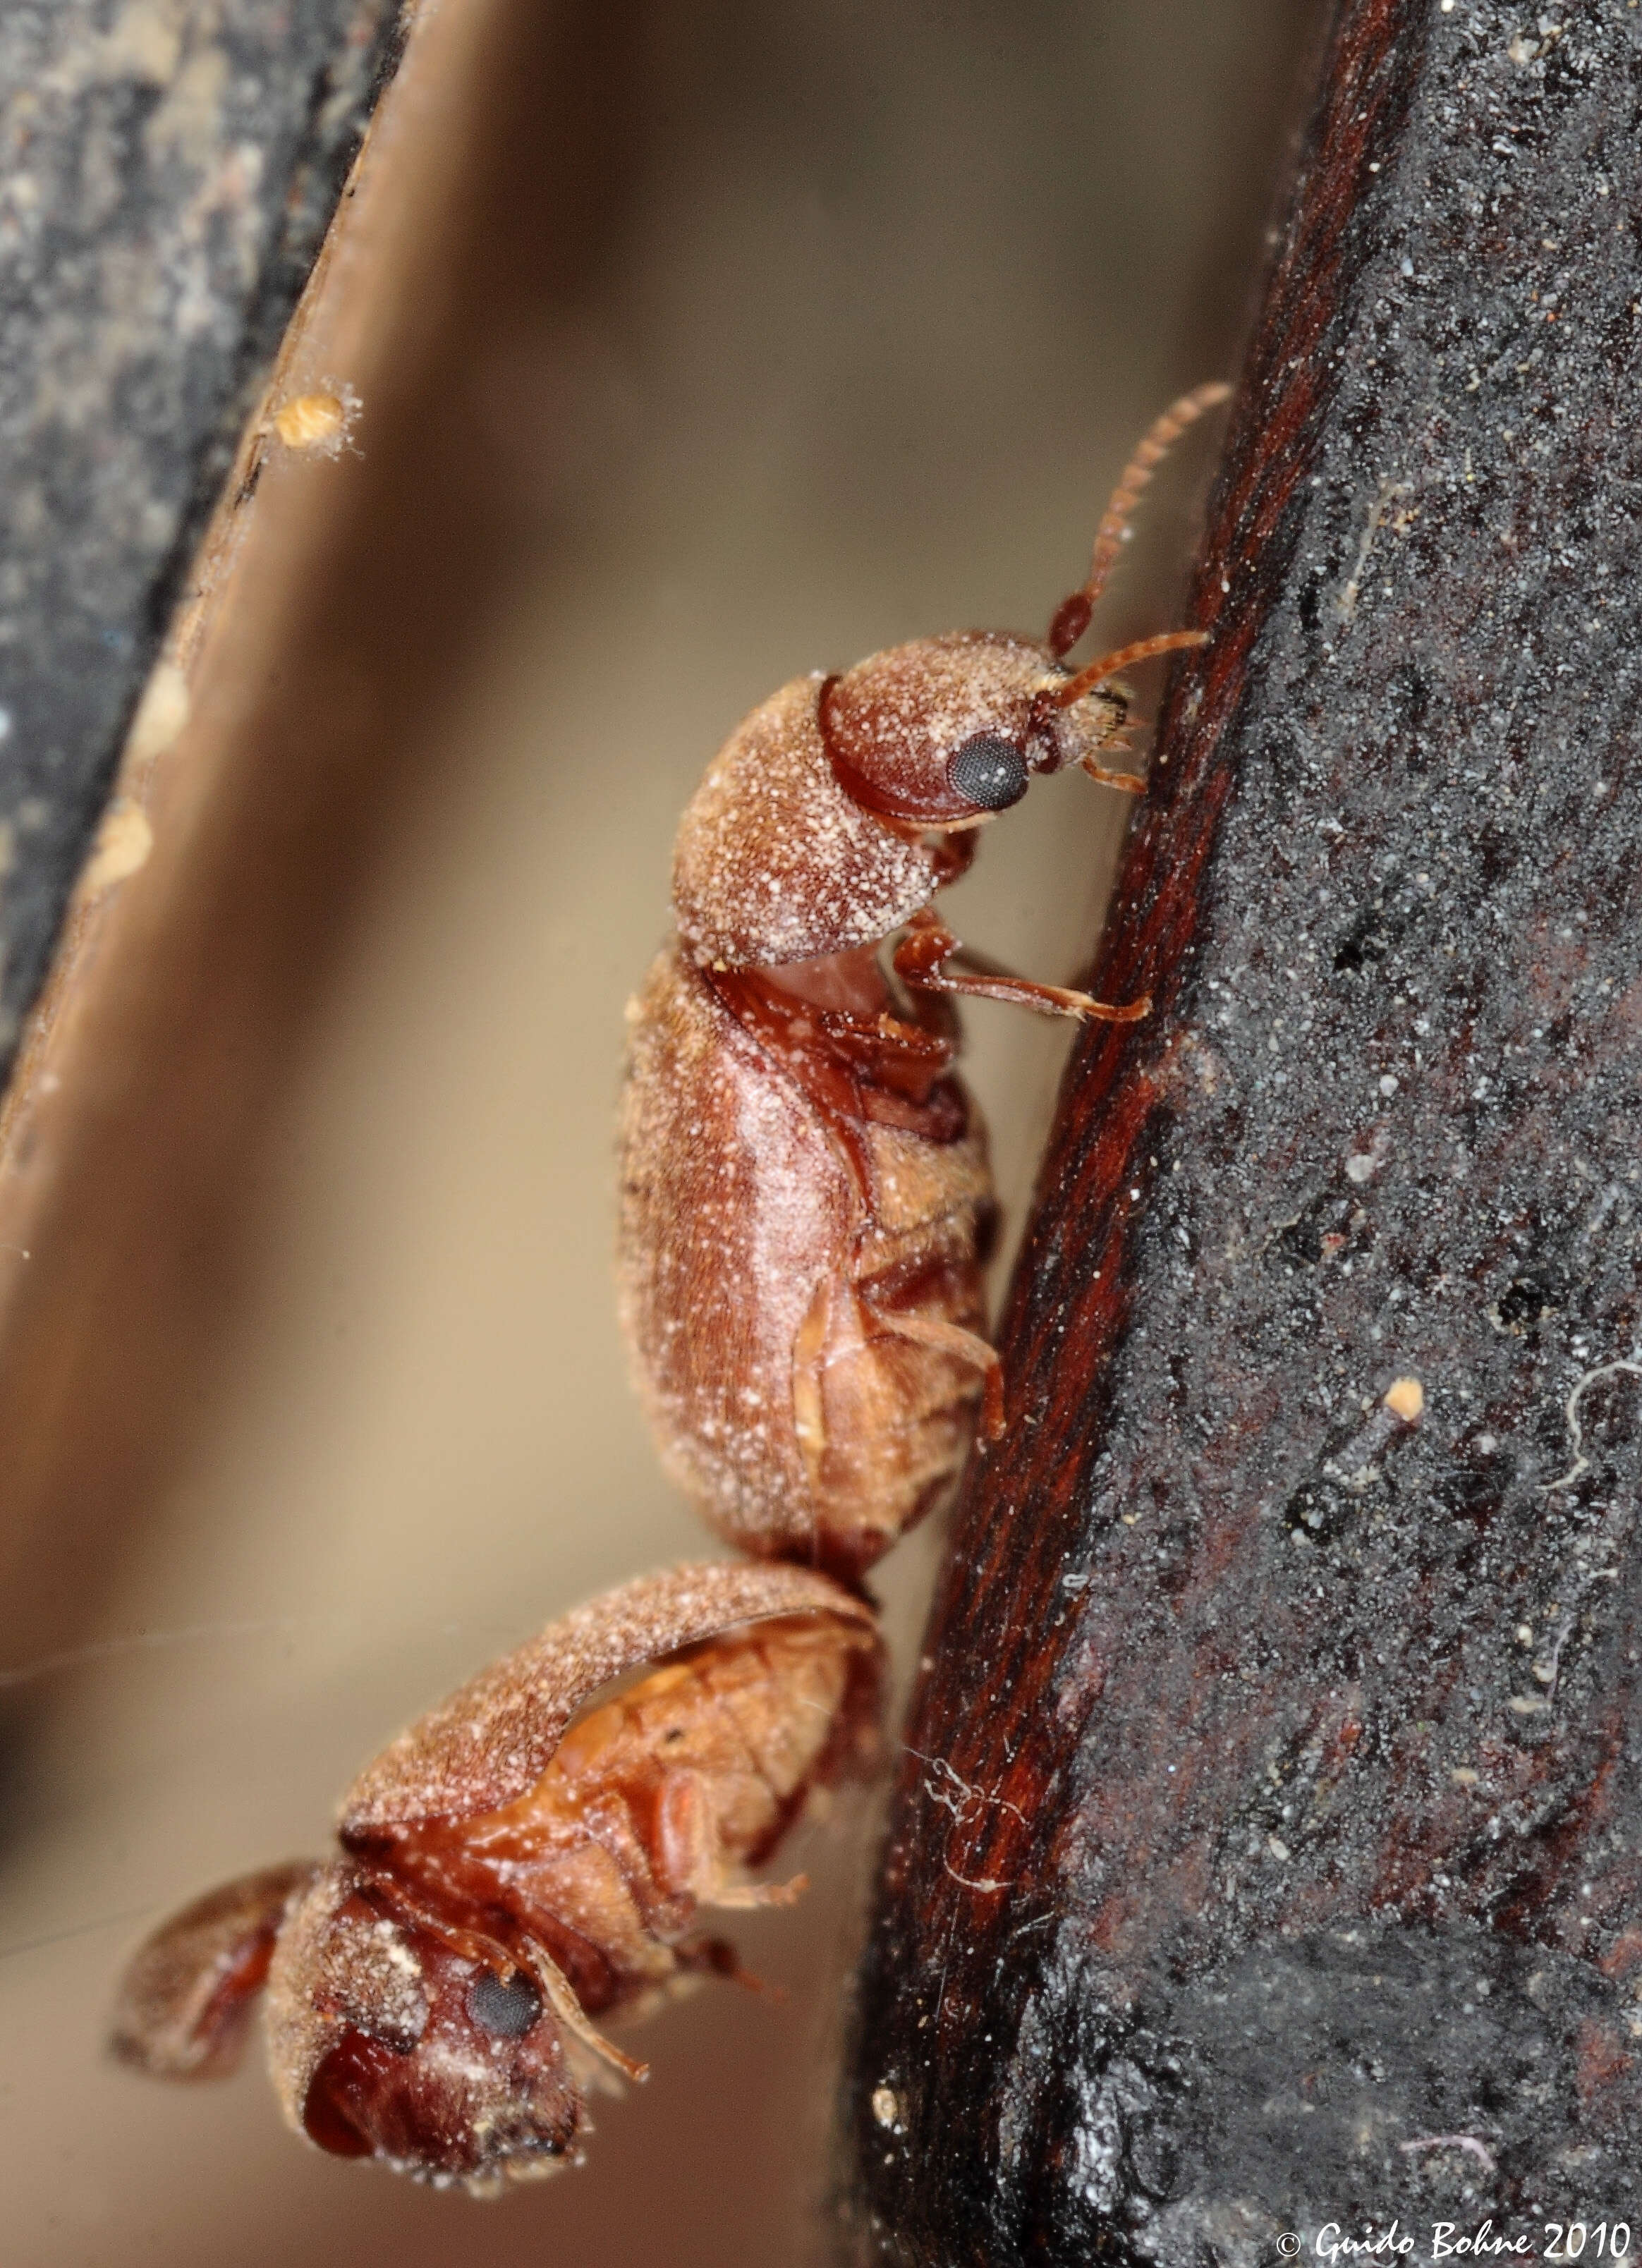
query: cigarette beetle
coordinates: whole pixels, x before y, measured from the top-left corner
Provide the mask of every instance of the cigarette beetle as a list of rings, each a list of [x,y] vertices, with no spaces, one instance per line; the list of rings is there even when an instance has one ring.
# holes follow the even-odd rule
[[[983,1331],[980,1246],[993,1210],[983,1130],[954,1068],[958,1032],[950,995],[976,994],[1053,1014],[1130,1022],[1148,1012],[1014,976],[964,951],[929,902],[969,865],[980,828],[1021,798],[1034,777],[1076,764],[1104,784],[1138,793],[1145,782],[1099,761],[1122,742],[1128,707],[1116,673],[1204,640],[1191,630],[1143,639],[1074,672],[1068,663],[1124,540],[1134,504],[1174,438],[1230,389],[1212,384],[1182,398],[1151,429],[1099,524],[1088,578],[1057,609],[1046,640],[973,630],[923,639],[873,655],[841,674],[796,679],[750,714],[714,760],[682,820],[675,847],[672,895],[678,927],[630,1010],[630,1054],[622,1118],[621,1307],[638,1386],[669,1474],[719,1534],[752,1553],[806,1560],[854,1580],[945,1491],[961,1463],[977,1399],[988,1439],[1003,1425],[1002,1370]]]
[[[749,1883],[742,1873],[770,1856],[815,1787],[867,1770],[874,1751],[881,1652],[871,1609],[822,1576],[792,1567],[703,1565],[642,1579],[581,1608],[485,1672],[394,1741],[354,1784],[342,1807],[339,1859],[273,1867],[213,1890],[163,1924],[130,1962],[116,2010],[113,2045],[123,2058],[165,2078],[220,2076],[239,2062],[255,1998],[266,1982],[271,2073],[289,2124],[337,2155],[375,2158],[422,2180],[486,2196],[578,2158],[587,2081],[602,2064],[633,2078],[645,2073],[594,2029],[593,2017],[650,1999],[695,1973],[740,1974],[730,1946],[691,1933],[697,1907],[788,1904],[804,1885]],[[652,1664],[609,1698],[599,1690]]]

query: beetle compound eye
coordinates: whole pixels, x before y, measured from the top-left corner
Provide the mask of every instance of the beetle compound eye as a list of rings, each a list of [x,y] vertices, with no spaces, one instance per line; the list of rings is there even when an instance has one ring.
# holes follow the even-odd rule
[[[534,1980],[523,1971],[516,1971],[504,1981],[487,1970],[478,1974],[468,1992],[468,2010],[478,2027],[494,2036],[520,2038],[534,2027],[542,2013],[542,1997]]]
[[[946,779],[953,792],[979,808],[998,812],[1015,804],[1026,792],[1029,778],[1025,757],[1019,746],[998,734],[981,732],[964,741],[948,759]]]

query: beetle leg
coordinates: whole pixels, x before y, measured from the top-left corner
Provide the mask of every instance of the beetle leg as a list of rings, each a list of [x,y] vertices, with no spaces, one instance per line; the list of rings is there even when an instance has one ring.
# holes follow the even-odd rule
[[[794,1904],[809,1884],[802,1873],[784,1883],[741,1883],[730,1881],[713,1830],[711,1809],[699,1772],[680,1768],[665,1777],[657,1811],[658,1861],[670,1889],[691,1895],[698,1903],[731,1910]]]
[[[666,1888],[676,1896],[691,1895],[699,1897],[703,1876],[711,1874],[712,1860],[711,1819],[698,1773],[686,1769],[668,1771],[663,1780],[655,1815],[655,1864]]]
[[[975,1366],[983,1375],[982,1432],[987,1441],[998,1440],[1005,1430],[1002,1362],[996,1350],[976,1334],[952,1322],[873,1307],[863,1300],[863,1306],[875,1325],[887,1333],[934,1348]]]
[[[1140,794],[1145,792],[1148,781],[1141,775],[1114,771],[1101,765],[1093,756],[1081,759],[1079,767],[1095,782],[1130,794]]]
[[[770,1984],[743,1966],[737,1950],[723,1939],[701,1939],[681,1944],[674,1949],[682,1970],[721,1977],[760,1996],[778,2003],[787,1999],[784,1988]]]
[[[223,2077],[236,2066],[247,2040],[254,2002],[265,1984],[276,1938],[287,1911],[320,1871],[315,1863],[303,1860],[253,1873],[212,1890],[171,1917],[149,1936],[128,1966],[120,1992],[110,2045],[122,2059],[158,2077],[190,2079]]]
[[[619,1793],[612,1791],[583,1802],[580,1822],[585,1833],[614,1862],[635,1902],[644,1911],[653,1898],[667,1896],[667,1885],[658,1881],[652,1856],[636,1826],[630,1806]]]
[[[1036,1012],[1120,1023],[1141,1020],[1151,1012],[1151,995],[1123,1005],[1101,1002],[1082,992],[1007,975],[955,972],[946,965],[961,953],[961,941],[927,909],[913,917],[891,954],[895,972],[909,985],[924,990],[990,998],[1022,1005]]]
[[[729,1883],[721,1877],[711,1888],[701,1893],[701,1902],[725,1909],[753,1910],[768,1906],[794,1905],[809,1888],[809,1877],[801,1872],[783,1883]]]

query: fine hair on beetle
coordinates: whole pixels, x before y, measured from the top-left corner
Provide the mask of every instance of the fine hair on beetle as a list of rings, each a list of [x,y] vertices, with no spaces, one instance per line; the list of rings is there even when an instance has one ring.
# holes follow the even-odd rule
[[[991,998],[1048,1014],[1129,1023],[1148,1013],[1148,999],[1117,1004],[1014,975],[961,944],[931,903],[972,862],[981,829],[1019,801],[1035,777],[1076,765],[1099,783],[1132,795],[1145,783],[1107,761],[1123,747],[1128,710],[1121,673],[1205,642],[1199,630],[1163,632],[1071,667],[1143,491],[1173,441],[1230,390],[1217,383],[1185,395],[1155,423],[1127,467],[1098,526],[1087,576],[1056,610],[1045,638],[973,630],[922,638],[784,686],[744,720],[711,763],[677,832],[671,891],[676,925],[630,1009],[630,1065],[622,1110],[621,1308],[635,1380],[666,1470],[710,1525],[743,1550],[815,1565],[852,1582],[950,1489],[967,1452],[978,1404],[983,1441],[1003,1431],[1005,1381],[986,1335],[981,1266],[995,1211],[983,1124],[957,1071],[956,996]]]

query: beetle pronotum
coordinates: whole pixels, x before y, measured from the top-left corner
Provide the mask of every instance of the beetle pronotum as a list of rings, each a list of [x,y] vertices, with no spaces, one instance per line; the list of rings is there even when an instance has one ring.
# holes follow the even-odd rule
[[[161,2077],[215,2077],[238,2063],[256,1994],[268,1986],[269,2066],[288,2121],[323,2148],[484,2195],[575,2160],[591,2066],[644,2075],[593,2023],[696,1973],[738,1973],[732,1948],[693,1932],[698,1907],[789,1903],[802,1886],[747,1881],[773,1852],[815,1786],[865,1771],[874,1756],[881,1651],[872,1609],[823,1576],[798,1568],[705,1565],[636,1580],[576,1611],[481,1675],[396,1740],[358,1778],[342,1803],[339,1857],[266,1868],[209,1893],[159,1926],[129,1965],[113,2034],[121,2057]],[[600,1689],[644,1670],[608,1697]]]
[[[1129,1022],[1148,1011],[1014,976],[965,952],[929,904],[972,860],[978,829],[1020,799],[1033,777],[1076,764],[1101,784],[1136,793],[1145,782],[1101,761],[1122,742],[1128,702],[1113,681],[1128,666],[1204,642],[1195,630],[1145,638],[1074,671],[1068,664],[1124,540],[1134,504],[1172,441],[1229,389],[1212,384],[1181,398],[1145,436],[1099,524],[1088,577],[1057,611],[1046,639],[977,631],[925,638],[873,655],[841,674],[795,679],[748,716],[712,762],[679,828],[672,885],[677,927],[630,1009],[631,1048],[622,1116],[622,1308],[638,1385],[668,1471],[717,1531],[753,1553],[807,1560],[854,1580],[943,1493],[961,1463],[977,1399],[989,1438],[1003,1425],[1003,1378],[983,1329],[980,1248],[992,1202],[983,1132],[958,1078],[952,994],[976,994],[1049,1013]]]

